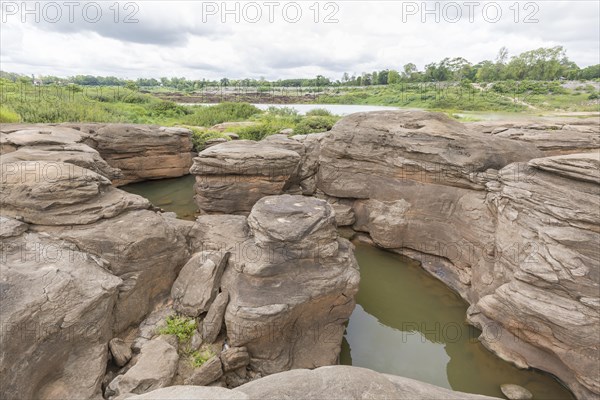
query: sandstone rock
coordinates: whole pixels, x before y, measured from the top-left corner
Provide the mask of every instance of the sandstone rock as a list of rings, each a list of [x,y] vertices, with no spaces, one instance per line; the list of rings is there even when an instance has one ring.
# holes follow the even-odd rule
[[[502,384],[501,389],[502,393],[510,400],[531,400],[533,397],[532,393],[528,390],[518,385],[510,384]]]
[[[239,369],[248,365],[250,361],[250,357],[248,352],[245,347],[230,347],[222,352],[220,356],[222,363],[224,372],[227,372]]]
[[[3,189],[0,199],[1,215],[10,216],[22,216],[26,222],[44,225],[57,225],[88,224],[102,219],[111,218],[128,210],[148,208],[150,205],[148,201],[141,197],[112,188],[110,180],[94,172],[68,163],[36,161],[18,161],[1,164]]]
[[[206,316],[203,321],[202,328],[202,337],[205,342],[210,343],[214,343],[222,327],[226,308],[229,300],[229,296],[227,292],[221,292],[216,296],[209,309]]]
[[[562,379],[579,398],[592,397],[600,393],[600,380],[595,370],[600,360],[597,333],[600,328],[600,306],[598,266],[600,262],[600,255],[597,250],[600,241],[598,205],[600,186],[582,165],[598,165],[598,156],[587,153],[579,155],[558,156],[533,160],[526,164],[518,163],[507,166],[499,172],[500,187],[492,189],[487,199],[493,208],[497,220],[496,235],[496,251],[493,269],[484,272],[478,291],[485,294],[469,311],[470,322],[485,328],[493,324],[503,335],[502,341],[484,335],[480,338],[484,344],[503,357],[523,366],[530,366],[548,371]]]
[[[72,123],[64,125],[79,130],[88,136],[85,143],[97,150],[103,159],[112,167],[122,171],[122,177],[112,182],[118,186],[129,183],[152,179],[162,179],[186,175],[192,163],[192,150],[191,133],[188,129],[171,127],[163,127],[148,125],[118,124],[89,124]]]
[[[214,382],[223,376],[223,373],[221,361],[219,357],[214,357],[207,361],[200,367],[195,370],[191,377],[188,378],[185,382],[186,385],[206,386],[211,383]]]
[[[176,310],[189,316],[195,317],[202,313],[207,311],[217,295],[221,282],[221,278],[228,261],[229,253],[222,254],[214,251],[197,253],[185,264],[173,286],[171,292],[171,296],[174,300],[174,306]]]
[[[196,193],[195,200],[201,210],[208,213],[215,212],[244,214],[248,213],[257,200],[265,196],[283,193],[289,180],[294,177],[300,161],[300,157],[296,152],[277,148],[266,144],[240,140],[220,144],[202,151],[194,160],[190,173],[196,175]]]
[[[287,129],[282,129],[279,133],[283,135],[290,136],[294,134],[294,130],[291,128],[285,128]]]
[[[353,225],[356,220],[352,207],[348,205],[337,203],[331,204],[335,211],[335,217],[336,223],[338,227],[349,226]]]
[[[245,393],[251,398],[270,400],[301,398],[309,400],[326,399],[387,399],[410,400],[447,400],[494,399],[490,397],[457,392],[406,378],[382,374],[367,369],[347,366],[331,366],[318,368],[314,370],[298,369],[276,374],[250,382],[235,389],[234,391]]]
[[[226,143],[228,140],[224,138],[213,138],[215,139],[210,139],[205,142],[205,148],[211,147],[222,143]]]
[[[179,357],[177,353],[177,349],[159,337],[150,341],[143,346],[139,357],[135,365],[131,368],[123,375],[117,376],[108,386],[106,393],[109,399],[120,398],[124,398],[128,394],[141,394],[170,385],[176,371]]]
[[[554,120],[542,119],[530,119],[485,121],[469,124],[475,131],[513,140],[533,144],[547,156],[577,153],[596,150],[600,148],[599,130],[599,122],[597,118],[575,119],[558,118]]]
[[[223,134],[228,137],[232,140],[239,140],[240,138],[238,134],[231,132],[227,132]]]
[[[131,400],[188,400],[192,399],[205,400],[249,400],[249,398],[246,394],[219,387],[197,386],[180,385],[159,389],[142,395],[138,395],[130,397]]]
[[[43,398],[92,398],[100,395],[100,387],[107,361],[107,342],[112,336],[111,319],[121,280],[107,272],[100,260],[70,244],[43,234],[26,233],[16,237],[4,238],[0,241],[2,256],[0,260],[0,284],[2,295],[0,349],[0,385],[4,399]]]
[[[10,124],[4,125],[0,129],[3,134],[3,145],[11,145],[15,150],[24,146],[68,146],[80,143],[87,139],[88,135],[66,126],[60,126],[44,124],[33,125],[23,124],[18,124],[14,125]]]
[[[8,217],[0,216],[0,239],[7,238],[15,236],[18,236],[27,231],[29,225],[25,223],[13,218]]]
[[[253,357],[250,364],[253,369],[266,374],[294,368],[311,367],[337,363],[344,325],[354,306],[353,297],[358,288],[359,275],[350,243],[337,237],[333,211],[330,205],[322,200],[300,196],[283,195],[263,198],[254,207],[248,219],[251,239],[244,243],[242,255],[232,254],[233,266],[223,284],[231,296],[225,318],[230,346],[238,347],[245,346]],[[328,341],[320,339],[327,332]]]
[[[102,159],[97,151],[82,143],[73,143],[75,144],[29,146],[21,147],[17,150],[6,155],[2,155],[2,163],[11,163],[21,161],[38,161],[68,163],[78,166],[97,173],[111,180],[121,178],[121,171],[111,167]]]
[[[113,329],[116,335],[132,325],[139,323],[170,290],[179,270],[189,257],[186,239],[169,218],[164,218],[161,214],[145,210],[139,210],[121,214],[117,217],[96,222],[92,224],[64,227],[46,226],[40,229],[55,237],[74,243],[78,248],[90,253],[104,261],[108,270],[123,280],[123,284],[119,288],[119,298],[114,311]]]
[[[131,346],[122,339],[118,338],[113,338],[109,343],[109,348],[112,355],[114,361],[117,366],[121,367],[125,365],[131,359],[132,355]]]
[[[137,329],[136,336],[131,346],[132,350],[136,353],[140,352],[143,345],[156,336],[157,336],[162,328],[166,327],[166,321],[168,317],[175,315],[175,311],[170,308],[161,308],[150,313],[139,325]]]
[[[201,347],[203,343],[202,335],[198,330],[194,332],[190,341],[190,348],[193,350],[197,350]]]

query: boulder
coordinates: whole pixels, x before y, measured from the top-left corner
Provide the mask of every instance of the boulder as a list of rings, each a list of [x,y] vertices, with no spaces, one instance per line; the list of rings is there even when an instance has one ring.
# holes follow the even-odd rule
[[[600,184],[584,166],[598,166],[600,156],[596,153],[583,153],[532,160],[527,163],[514,163],[499,171],[499,186],[490,191],[488,201],[497,219],[496,240],[493,269],[481,271],[478,287],[483,297],[469,309],[469,320],[485,330],[492,326],[503,335],[501,340],[482,334],[481,341],[495,352],[523,367],[532,367],[548,371],[559,377],[579,398],[591,398],[600,393],[600,378],[597,373],[600,349],[596,333],[600,330],[600,304],[598,267],[600,260],[598,249],[600,242],[598,203]]]
[[[208,311],[218,293],[221,282],[221,278],[226,266],[229,257],[228,253],[222,254],[213,250],[212,252],[202,252],[194,254],[190,260],[186,263],[172,287],[171,292],[171,296],[174,301],[174,308],[178,311],[188,316],[195,317],[203,313]]]
[[[186,385],[206,386],[211,383],[216,381],[223,376],[222,364],[219,357],[213,357],[207,361],[201,366],[194,371],[190,377],[185,380]]]
[[[510,400],[529,400],[533,399],[532,393],[528,390],[518,385],[512,384],[502,384],[501,389],[502,393]]]
[[[245,347],[230,347],[222,352],[220,356],[222,363],[224,372],[228,372],[242,368],[248,365],[250,361],[250,357],[248,352]]]
[[[129,210],[149,208],[150,204],[145,198],[113,188],[109,179],[92,171],[68,163],[39,161],[16,161],[0,164],[3,189],[0,198],[0,206],[2,215],[14,217],[22,217],[25,222],[42,225],[76,225],[86,224],[112,217]]]
[[[192,399],[205,400],[251,400],[246,394],[219,387],[197,386],[179,385],[160,389],[141,395],[132,396],[128,399],[135,400],[188,400]]]
[[[230,301],[225,315],[229,344],[234,347],[246,347],[251,356],[250,367],[264,375],[294,368],[301,368],[335,364],[338,358],[345,323],[354,307],[354,295],[358,289],[359,275],[351,244],[337,236],[333,209],[326,201],[302,196],[283,195],[263,198],[257,202],[248,218],[250,237],[239,250],[240,254],[233,254],[231,259],[232,267],[223,279],[223,286],[230,294]]]
[[[383,374],[368,369],[346,366],[331,366],[318,368],[314,370],[297,369],[268,376],[245,384],[233,390],[244,393],[253,399],[275,400],[300,398],[309,400],[326,399],[384,399],[407,400],[457,400],[494,399],[491,397],[457,392],[406,378]]]
[[[189,257],[186,238],[178,229],[172,218],[166,218],[159,213],[146,210],[138,210],[121,214],[114,218],[101,220],[92,224],[63,227],[51,226],[35,227],[59,239],[73,243],[79,248],[104,261],[107,270],[122,279],[123,283],[119,288],[119,298],[114,311],[113,327],[115,334],[119,334],[129,327],[142,321],[155,305],[168,294],[179,271]]]
[[[202,324],[202,340],[208,343],[213,343],[215,342],[223,324],[225,312],[229,300],[229,296],[227,292],[221,292],[216,297],[212,303]]]
[[[282,194],[289,184],[290,180],[294,178],[300,161],[300,156],[294,151],[277,148],[266,144],[242,140],[219,144],[202,151],[195,159],[190,172],[196,176],[195,200],[200,210],[207,213],[247,214],[255,203],[264,196]]]
[[[118,366],[121,367],[128,363],[132,356],[132,353],[130,344],[119,338],[112,338],[109,343],[109,349],[112,355],[114,363]]]
[[[162,127],[150,125],[116,124],[92,124],[71,123],[63,125],[79,130],[87,136],[85,143],[97,150],[102,158],[112,167],[120,169],[123,175],[112,182],[118,186],[145,180],[179,177],[187,174],[192,163],[192,150],[191,131],[183,128],[169,127]]]
[[[256,122],[248,121],[243,121],[239,122],[226,122],[214,125],[209,129],[214,131],[223,132],[227,130],[227,129],[236,128],[240,128],[256,126],[257,124]]]
[[[597,117],[584,119],[574,118],[538,119],[522,118],[518,120],[509,120],[485,121],[468,124],[473,130],[496,137],[504,138],[534,145],[546,156],[562,155],[592,151],[600,149],[599,126],[599,121]]]
[[[0,383],[3,399],[41,398],[90,398],[100,396],[100,388],[107,362],[107,344],[112,336],[112,319],[114,306],[118,299],[118,288],[122,283],[121,279],[107,272],[102,261],[90,254],[64,241],[36,233],[25,233],[18,236],[1,239],[0,277],[2,297],[0,316],[2,323],[2,334],[0,338]]]
[[[105,393],[108,399],[125,399],[127,394],[141,394],[170,385],[177,370],[177,365],[179,358],[176,348],[160,337],[148,341],[142,348],[140,355],[135,365],[122,375],[118,375],[109,385]]]

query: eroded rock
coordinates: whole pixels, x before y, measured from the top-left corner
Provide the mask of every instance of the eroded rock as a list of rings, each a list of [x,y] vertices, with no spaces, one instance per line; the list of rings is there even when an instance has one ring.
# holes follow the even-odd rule
[[[205,342],[210,343],[214,343],[222,327],[226,308],[229,301],[229,296],[227,292],[221,292],[216,297],[212,303],[202,324],[202,337]]]

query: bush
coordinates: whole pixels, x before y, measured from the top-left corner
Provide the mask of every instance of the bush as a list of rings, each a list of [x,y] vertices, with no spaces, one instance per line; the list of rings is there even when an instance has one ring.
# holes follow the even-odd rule
[[[21,118],[19,114],[15,113],[15,112],[4,107],[0,107],[0,123],[11,123],[20,122]]]
[[[182,342],[188,341],[192,336],[197,327],[197,323],[194,318],[190,318],[179,316],[171,316],[166,319],[166,326],[159,330],[159,334],[172,335],[176,335],[179,341]]]
[[[316,116],[331,117],[333,114],[329,111],[325,109],[321,108],[318,108],[311,110],[306,113],[306,116],[310,117],[312,116]]]
[[[279,107],[271,106],[265,111],[270,115],[285,117],[296,116],[298,115],[298,111],[296,109],[289,107]]]
[[[202,151],[205,147],[208,140],[220,138],[230,140],[231,138],[223,133],[216,131],[199,129],[198,127],[184,126],[183,127],[192,130],[192,142],[194,146],[194,151],[198,152]]]
[[[337,117],[330,117],[316,116],[314,117],[307,117],[298,123],[294,129],[294,134],[305,134],[321,132],[327,131],[331,130],[333,126],[337,121]]]
[[[195,109],[192,114],[185,118],[185,123],[190,125],[210,127],[217,124],[225,122],[233,122],[246,120],[254,115],[262,113],[262,111],[249,103],[233,103],[229,102],[211,106],[203,106]]]
[[[173,102],[169,101],[160,101],[150,105],[149,110],[152,116],[165,117],[173,117],[191,114],[192,112],[188,107],[179,105]]]

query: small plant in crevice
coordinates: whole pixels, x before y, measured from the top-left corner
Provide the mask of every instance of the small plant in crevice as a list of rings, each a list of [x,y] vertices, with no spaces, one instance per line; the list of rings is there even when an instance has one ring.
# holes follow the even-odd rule
[[[158,333],[166,335],[174,335],[178,337],[179,342],[185,342],[189,340],[197,329],[197,321],[193,318],[186,317],[180,316],[169,316],[166,320],[166,326],[160,329]]]
[[[206,362],[216,355],[210,347],[203,346],[198,350],[193,351],[190,355],[190,359],[193,366],[197,368],[202,366]]]

